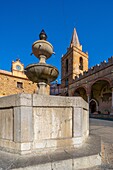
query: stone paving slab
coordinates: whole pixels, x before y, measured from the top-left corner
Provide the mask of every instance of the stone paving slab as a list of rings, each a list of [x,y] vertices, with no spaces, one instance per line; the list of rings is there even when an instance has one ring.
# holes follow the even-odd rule
[[[103,167],[95,166],[97,167],[87,168],[83,169],[86,170],[113,170],[113,167],[109,168],[107,167]],[[79,170],[84,170],[82,169],[81,169]]]
[[[88,168],[83,169],[85,170],[102,170],[100,166],[94,166],[96,167]],[[82,170],[81,168],[80,170]]]
[[[96,119],[90,119],[90,134],[93,135],[100,136],[101,138],[101,149],[102,165],[102,170],[113,170],[113,121],[109,121]]]

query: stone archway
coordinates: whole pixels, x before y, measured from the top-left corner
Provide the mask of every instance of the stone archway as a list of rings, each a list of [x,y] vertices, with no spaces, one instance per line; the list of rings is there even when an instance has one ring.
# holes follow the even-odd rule
[[[97,104],[95,103],[96,100],[98,104],[98,109],[95,110],[102,114],[109,114],[111,112],[112,104],[112,92],[110,87],[110,83],[106,80],[102,79],[104,80],[98,80],[94,83],[93,84],[91,88],[91,99],[96,99],[95,100],[95,101],[94,100],[92,102],[90,106],[93,112],[94,112],[95,108],[94,110],[92,109],[96,107],[95,105]]]
[[[81,96],[86,102],[87,100],[87,96],[86,91],[83,87],[79,87],[79,88],[75,90],[74,95],[75,96]]]

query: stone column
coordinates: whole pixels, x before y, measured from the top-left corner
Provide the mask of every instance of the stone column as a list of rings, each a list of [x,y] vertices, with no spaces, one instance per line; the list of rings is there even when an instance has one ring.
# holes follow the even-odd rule
[[[113,115],[113,86],[112,88],[112,102],[111,111],[110,115]]]
[[[91,98],[91,90],[89,86],[87,88],[87,93],[86,91],[87,97],[88,105]]]
[[[87,94],[87,99],[89,105],[90,100],[90,96],[91,95]]]
[[[45,64],[46,62],[46,56],[42,55],[40,55],[40,59],[39,63],[41,63]]]
[[[88,104],[90,104],[91,94],[91,89],[88,85],[87,90],[87,100]],[[90,107],[89,109],[89,115],[90,113]]]
[[[50,91],[47,89],[49,88],[47,84],[45,82],[41,82],[39,83],[38,84],[38,89],[37,94],[44,95],[49,95]]]

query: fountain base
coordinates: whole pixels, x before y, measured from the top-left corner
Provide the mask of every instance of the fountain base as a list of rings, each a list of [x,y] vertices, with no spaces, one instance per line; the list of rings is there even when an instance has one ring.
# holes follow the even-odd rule
[[[0,98],[0,127],[1,131],[0,136],[0,153],[2,164],[0,164],[0,168],[7,169],[6,167],[9,167],[9,162],[12,167],[11,168],[16,170],[21,168],[22,169],[38,169],[43,170],[47,169],[52,170],[61,169],[70,169],[68,170],[77,169],[83,169],[88,167],[92,167],[101,164],[101,157],[99,156],[100,148],[99,140],[94,137],[93,138],[89,137],[89,121],[88,104],[80,97],[69,97],[53,96],[32,94],[18,94]],[[4,153],[3,151],[8,151]]]
[[[53,150],[53,151],[60,148],[64,149],[66,148],[77,147],[83,144],[89,134],[89,123],[88,104],[80,97],[67,97],[55,96],[31,94],[19,94],[0,98],[0,113],[1,117],[0,122],[1,128],[0,126],[1,131],[0,142],[0,147],[7,151],[15,153],[25,154],[31,152],[29,153],[36,152],[40,152]]]

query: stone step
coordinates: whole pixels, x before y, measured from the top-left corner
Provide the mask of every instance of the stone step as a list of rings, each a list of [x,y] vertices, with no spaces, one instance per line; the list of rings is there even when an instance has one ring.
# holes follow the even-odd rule
[[[72,148],[70,149],[66,148],[63,150],[58,150],[51,153],[45,153],[44,155],[37,153],[26,155],[21,155],[13,154],[5,152],[0,151],[0,170],[12,169],[15,170],[59,170],[78,170],[88,168],[92,168],[92,167],[101,165],[101,160],[100,151],[101,147],[100,143],[100,138],[95,136],[90,136],[86,141],[83,146],[82,146],[78,148]]]

